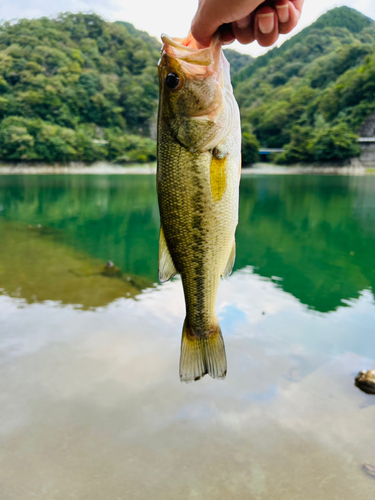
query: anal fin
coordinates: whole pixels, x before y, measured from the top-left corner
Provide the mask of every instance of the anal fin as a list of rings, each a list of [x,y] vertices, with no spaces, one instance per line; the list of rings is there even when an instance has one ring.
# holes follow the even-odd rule
[[[162,225],[160,230],[159,247],[159,281],[162,283],[169,281],[171,278],[177,274],[177,271],[174,264],[170,253],[167,244]]]
[[[226,266],[222,274],[223,279],[227,279],[231,273],[232,272],[235,260],[236,252],[236,247],[235,240],[233,240],[233,243],[230,255],[229,256]]]

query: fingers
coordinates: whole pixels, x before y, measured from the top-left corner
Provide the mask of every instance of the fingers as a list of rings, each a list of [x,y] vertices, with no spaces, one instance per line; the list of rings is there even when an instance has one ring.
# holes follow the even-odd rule
[[[194,38],[201,46],[207,46],[210,44],[212,37],[219,27],[228,23],[230,29],[230,24],[238,19],[242,19],[248,14],[254,11],[264,0],[199,0],[199,4],[197,12],[192,22],[191,31]]]
[[[260,8],[255,12],[240,20],[232,23],[232,29],[234,37],[242,44],[247,44],[252,42],[256,39],[261,46],[268,46],[272,45],[277,41],[279,34],[279,26],[278,17],[275,9],[269,6],[265,6]]]
[[[272,45],[277,41],[279,34],[285,34],[290,32],[297,24],[299,20],[303,6],[304,0],[279,0],[273,5],[261,6],[253,13],[237,21],[232,23],[232,31],[235,38],[242,44],[248,44],[256,40],[262,46],[267,47]]]
[[[300,19],[303,3],[304,0],[300,0],[288,1],[283,0],[282,2],[279,2],[275,5],[278,16],[279,22],[279,33],[284,34],[289,33],[293,29],[294,29]]]
[[[253,26],[254,22],[254,14],[249,14],[249,15],[235,22],[233,22],[231,26],[234,37],[242,44],[248,44],[254,41],[255,39]]]
[[[277,40],[279,36],[279,22],[277,14],[275,9],[271,8],[270,6],[266,6],[258,9],[255,16],[254,25],[254,36],[255,38],[261,46],[266,47],[273,45]]]
[[[223,10],[223,4],[222,0],[217,0],[217,7],[215,10],[213,0],[200,0],[199,3],[198,9],[193,19],[191,27],[191,32],[196,41],[203,47],[208,47],[214,34],[217,30],[225,21],[222,14]]]
[[[220,24],[216,19],[208,16],[204,17],[199,11],[195,16],[192,22],[191,28],[191,32],[195,40],[203,47],[208,47],[215,32],[219,28]]]
[[[223,45],[227,45],[232,43],[235,39],[232,28],[230,24],[225,24],[221,26],[220,27],[219,29],[221,41]]]
[[[277,41],[279,34],[289,33],[297,24],[301,14],[304,0],[229,0],[200,0],[198,10],[193,20],[191,31],[200,46],[208,46],[214,34],[220,26],[221,35],[224,43],[229,43],[235,39],[244,44],[248,44],[256,40],[263,47],[272,45]]]

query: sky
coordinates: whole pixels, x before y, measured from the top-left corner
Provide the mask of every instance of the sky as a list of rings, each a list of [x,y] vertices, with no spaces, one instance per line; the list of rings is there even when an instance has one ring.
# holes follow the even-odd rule
[[[146,31],[158,38],[163,31],[171,36],[182,37],[186,35],[198,4],[198,0],[183,1],[179,0],[64,0],[55,3],[48,0],[2,0],[0,6],[0,20],[7,20],[24,17],[32,18],[55,15],[59,12],[86,12],[92,10],[101,15],[109,21],[123,20],[133,23],[136,28]],[[344,1],[330,0],[305,0],[304,10],[298,26],[291,34],[292,35],[310,24],[326,11],[336,6],[345,5],[353,7],[375,20],[375,0],[348,0]],[[268,49],[264,49],[255,42],[247,46],[242,46],[236,43],[231,46],[237,50],[255,56],[263,53]],[[277,44],[279,44],[289,36],[282,36]]]

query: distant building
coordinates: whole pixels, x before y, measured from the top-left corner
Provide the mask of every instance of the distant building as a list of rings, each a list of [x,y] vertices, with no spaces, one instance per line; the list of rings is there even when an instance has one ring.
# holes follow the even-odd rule
[[[269,161],[270,155],[277,153],[281,153],[285,151],[284,149],[280,148],[261,148],[259,151],[260,160],[264,162],[265,162]]]
[[[361,163],[366,167],[375,167],[375,113],[374,111],[362,125],[359,131],[360,137],[358,141],[360,145],[362,152],[360,158]]]

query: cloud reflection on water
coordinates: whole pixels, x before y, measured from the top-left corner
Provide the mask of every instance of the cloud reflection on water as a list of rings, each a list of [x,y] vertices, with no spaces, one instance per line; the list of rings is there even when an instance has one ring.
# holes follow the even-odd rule
[[[226,381],[215,381],[207,377],[195,384],[181,385],[178,376],[178,361],[184,307],[181,283],[177,280],[141,294],[138,299],[119,299],[104,307],[89,312],[58,303],[26,304],[23,300],[0,296],[0,357],[2,411],[0,417],[0,467],[6,500],[14,493],[18,500],[28,500],[30,491],[44,499],[66,500],[71,495],[93,499],[117,498],[162,499],[244,498],[293,500],[298,498],[330,500],[339,494],[341,499],[369,498],[374,484],[360,469],[361,462],[375,460],[373,449],[375,405],[363,405],[370,398],[353,387],[354,373],[375,364],[375,339],[369,334],[375,318],[372,294],[365,292],[348,307],[326,314],[313,313],[291,295],[284,292],[273,283],[256,275],[249,268],[235,274],[219,286],[218,310],[224,326],[229,368]],[[367,341],[357,343],[359,330]],[[237,322],[232,316],[235,310],[239,311]]]

